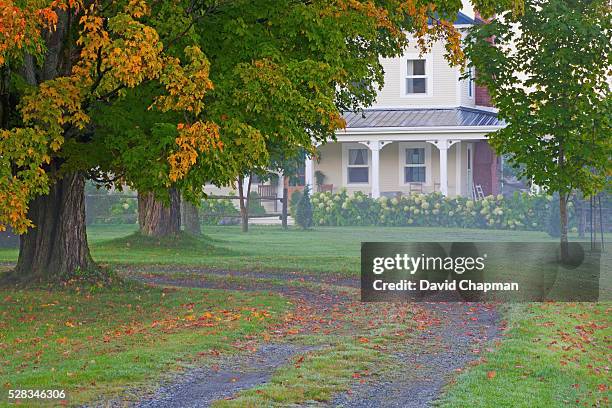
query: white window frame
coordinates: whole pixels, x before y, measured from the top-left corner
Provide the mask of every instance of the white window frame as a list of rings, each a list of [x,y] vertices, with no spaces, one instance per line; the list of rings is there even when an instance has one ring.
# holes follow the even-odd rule
[[[426,142],[399,142],[399,180],[401,186],[409,186],[418,182],[405,182],[405,167],[423,167],[421,166],[411,166],[406,164],[406,149],[415,148],[425,148],[425,161],[424,165],[425,169],[425,179],[424,186],[432,186],[432,159],[431,144]]]
[[[367,187],[371,185],[372,171],[371,167],[372,159],[371,150],[365,145],[360,143],[342,143],[342,177],[344,185],[349,186],[360,186]],[[366,149],[368,156],[368,166],[350,166],[353,167],[368,167],[368,183],[350,183],[348,178],[349,158],[349,149]]]
[[[407,53],[400,59],[401,63],[400,76],[401,74],[400,83],[400,97],[405,98],[423,98],[432,96],[433,90],[433,60],[431,54],[421,55],[417,53]],[[426,78],[426,93],[421,93],[407,94],[406,89],[406,79],[408,78],[407,71],[407,64],[409,60],[425,60],[425,75],[411,76],[410,78]]]
[[[473,99],[475,96],[475,71],[474,67],[470,67],[469,70],[469,75],[466,82],[467,82],[467,92],[468,98]]]

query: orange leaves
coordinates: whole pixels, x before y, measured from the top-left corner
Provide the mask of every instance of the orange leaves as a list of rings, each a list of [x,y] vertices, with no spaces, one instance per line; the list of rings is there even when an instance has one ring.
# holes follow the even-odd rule
[[[45,50],[41,33],[43,29],[53,29],[58,22],[57,10],[64,10],[74,15],[81,28],[74,49],[79,51],[70,73],[45,81],[22,99],[20,110],[24,127],[0,131],[0,228],[9,223],[20,234],[34,225],[26,217],[29,201],[37,195],[47,193],[50,181],[45,169],[61,151],[67,138],[66,129],[79,133],[90,123],[88,108],[93,100],[117,98],[123,88],[134,88],[146,81],[160,80],[168,93],[155,102],[165,111],[187,112],[191,121],[204,109],[204,94],[213,87],[209,76],[209,64],[199,47],[186,48],[187,64],[166,54],[156,29],[138,20],[151,12],[146,0],[129,0],[123,11],[109,17],[101,16],[99,2],[85,8],[81,0],[50,0],[47,8],[19,7],[11,0],[0,0],[0,66],[7,56],[19,56],[25,51],[35,55],[37,50]],[[217,126],[210,123],[196,122],[179,130],[176,150],[169,155],[171,182],[183,178],[200,154],[221,147]]]
[[[492,379],[495,378],[496,374],[496,371],[488,371],[487,373],[487,377],[488,379]]]
[[[210,151],[214,149],[222,149],[222,143],[220,139],[218,126],[212,123],[199,121],[191,125],[180,124],[176,127],[180,135],[175,139],[178,149],[169,156],[168,159],[170,166],[170,180],[174,182],[186,176],[191,167],[196,163],[199,155]]]
[[[19,6],[12,0],[0,0],[0,65],[4,64],[7,57],[17,55],[25,48],[30,52],[43,50],[40,46],[41,32],[44,29],[53,29],[57,23],[57,14],[49,7],[39,9],[33,5]]]
[[[150,14],[150,9],[146,1],[142,0],[130,0],[128,4],[125,8],[125,12],[136,18],[140,18]]]
[[[168,58],[165,62],[164,72],[160,79],[165,86],[168,95],[163,95],[156,99],[155,105],[163,111],[167,111],[171,110],[188,112],[194,115],[199,115],[204,106],[204,98],[206,93],[214,87],[209,78],[210,65],[200,48],[194,46],[185,48],[185,52],[190,62],[184,66],[180,66],[180,61],[177,59]]]

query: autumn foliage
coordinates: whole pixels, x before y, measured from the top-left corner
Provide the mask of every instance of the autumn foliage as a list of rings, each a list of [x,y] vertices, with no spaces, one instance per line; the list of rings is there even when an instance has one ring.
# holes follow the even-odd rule
[[[217,127],[194,118],[202,109],[204,95],[212,86],[208,76],[208,62],[196,45],[185,50],[189,62],[183,64],[179,58],[167,54],[156,30],[140,20],[150,12],[144,1],[130,1],[110,17],[103,16],[99,3],[84,4],[78,1],[61,2],[55,0],[44,7],[33,8],[29,1],[27,8],[19,8],[11,2],[3,5],[1,13],[10,17],[1,23],[0,62],[5,65],[17,64],[20,57],[15,51],[22,49],[28,52],[44,52],[43,37],[51,35],[58,29],[58,12],[78,19],[78,37],[73,46],[78,49],[66,75],[59,75],[27,89],[19,104],[20,126],[0,130],[0,229],[7,223],[21,233],[34,224],[27,218],[28,202],[37,195],[45,193],[55,177],[61,177],[62,169],[49,165],[63,156],[62,148],[68,139],[75,139],[89,130],[91,119],[89,110],[94,103],[108,101],[119,96],[127,89],[134,88],[147,81],[159,81],[167,91],[155,101],[161,110],[183,111],[193,114],[193,121],[179,127],[176,149],[169,155],[170,179],[175,180],[185,174],[194,162],[194,155],[219,147]]]

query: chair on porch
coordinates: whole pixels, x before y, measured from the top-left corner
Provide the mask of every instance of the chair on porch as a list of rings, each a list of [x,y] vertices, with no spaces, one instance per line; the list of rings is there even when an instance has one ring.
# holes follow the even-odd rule
[[[320,184],[318,185],[317,186],[317,192],[333,192],[333,184]]]
[[[423,184],[421,183],[410,183],[409,186],[409,192],[412,193],[423,193]]]

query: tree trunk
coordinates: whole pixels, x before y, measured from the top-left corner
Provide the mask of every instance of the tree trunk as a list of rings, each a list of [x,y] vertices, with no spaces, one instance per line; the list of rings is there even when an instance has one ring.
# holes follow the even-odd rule
[[[195,235],[201,235],[201,229],[199,215],[199,211],[197,207],[191,203],[183,199],[183,220],[184,230],[190,234]]]
[[[169,191],[170,200],[169,205],[165,205],[160,200],[156,200],[153,193],[138,193],[138,213],[140,232],[143,235],[153,237],[164,237],[177,235],[180,231],[180,195],[176,189],[172,188]]]
[[[560,193],[559,195],[560,217],[560,234],[561,256],[562,261],[569,259],[568,242],[568,225],[567,202],[568,194]]]
[[[36,226],[21,237],[19,257],[15,271],[18,280],[26,281],[39,280],[55,280],[59,277],[70,277],[77,270],[85,271],[97,268],[91,257],[87,241],[85,218],[84,176],[74,173],[66,175],[54,185],[50,187],[49,194],[35,198],[30,204],[28,216]]]
[[[244,179],[241,175],[238,179],[238,187],[240,207],[241,221],[242,228],[242,232],[248,232],[249,224],[249,199],[251,184],[252,177],[249,177],[249,181],[248,181],[246,190],[245,192],[244,185]]]

